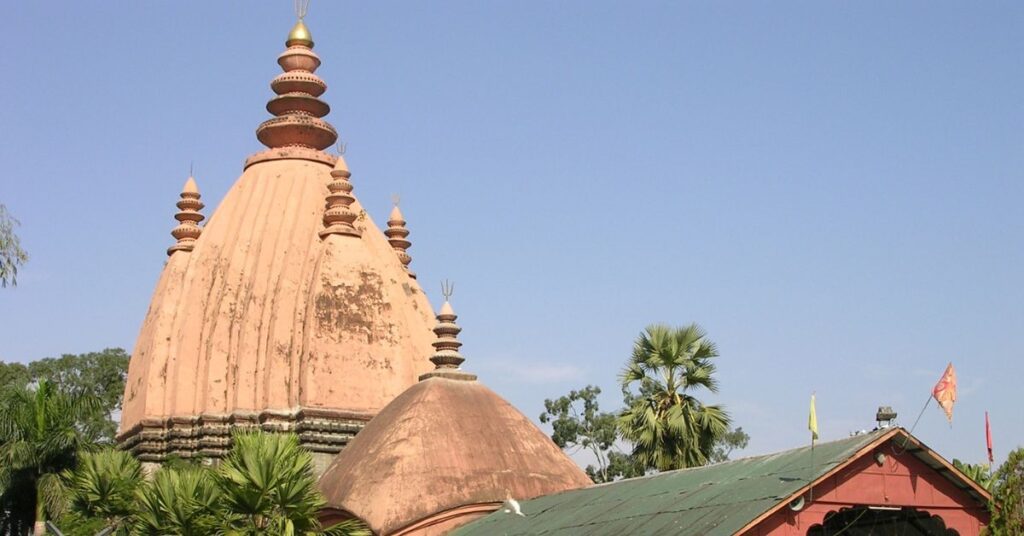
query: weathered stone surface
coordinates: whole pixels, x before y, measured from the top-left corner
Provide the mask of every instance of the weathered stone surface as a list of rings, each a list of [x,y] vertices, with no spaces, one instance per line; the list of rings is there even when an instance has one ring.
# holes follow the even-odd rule
[[[429,303],[417,283],[410,278],[385,236],[355,201],[350,208],[360,216],[355,223],[359,236],[335,234],[320,238],[334,157],[321,153],[326,161],[287,158],[260,160],[249,165],[212,216],[189,254],[171,256],[161,275],[132,356],[123,409],[120,442],[144,459],[155,460],[168,456],[216,455],[223,451],[229,428],[246,424],[295,430],[310,449],[336,453],[364,422],[433,367],[424,357],[430,354],[433,320]],[[316,409],[324,412],[314,420],[307,415]]]
[[[496,509],[509,495],[520,500],[591,485],[590,479],[530,420],[483,384],[467,378],[430,377],[411,387],[379,413],[341,453],[319,481],[328,503],[322,519],[330,521],[354,516],[365,521],[376,534],[431,534],[446,531]]]
[[[323,119],[331,107],[319,99],[327,85],[314,73],[320,65],[309,30],[301,20],[292,28],[278,62],[284,71],[270,83],[277,95],[266,107],[274,116],[257,128],[257,138],[269,148],[247,158],[243,173],[203,228],[198,190],[191,178],[182,193],[174,236],[180,241],[168,252],[186,251],[170,257],[159,280],[131,358],[118,443],[149,463],[170,457],[219,456],[228,448],[231,429],[245,427],[297,432],[302,444],[319,455],[336,453],[380,409],[432,368],[423,357],[429,353],[433,320],[429,303],[380,229],[368,217],[354,196],[345,159],[321,152],[337,140],[335,129]]]

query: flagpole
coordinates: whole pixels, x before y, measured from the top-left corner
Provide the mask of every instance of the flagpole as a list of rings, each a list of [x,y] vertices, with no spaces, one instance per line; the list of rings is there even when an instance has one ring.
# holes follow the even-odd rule
[[[811,472],[812,478],[815,470],[814,467],[814,446],[815,442],[812,437],[811,446],[811,452],[810,456],[811,464]],[[808,489],[809,498],[808,503],[813,503],[813,478],[809,480],[809,491]]]
[[[929,396],[909,431],[908,434],[912,435],[914,430],[933,399],[933,395],[929,395]],[[903,445],[899,447],[902,449],[898,453],[894,445],[893,452],[898,455],[902,454],[905,450],[908,441],[904,439]]]
[[[929,394],[925,404],[917,417],[914,422],[909,432],[911,435],[933,399],[933,395]]]
[[[810,470],[809,486],[808,493],[808,503],[813,503],[813,475],[815,474],[814,455],[815,445],[817,434],[817,429],[816,406],[815,400],[816,396],[816,391],[812,391],[810,412],[808,426],[811,432]]]

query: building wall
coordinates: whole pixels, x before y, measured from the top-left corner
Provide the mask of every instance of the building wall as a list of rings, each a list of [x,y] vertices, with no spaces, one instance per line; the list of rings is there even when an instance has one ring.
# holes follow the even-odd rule
[[[813,525],[820,524],[829,512],[857,506],[910,507],[942,518],[948,528],[954,529],[962,536],[977,536],[989,521],[989,515],[985,506],[908,452],[903,452],[890,441],[882,445],[871,454],[863,456],[812,489],[813,501],[810,493],[804,495],[805,505],[798,513],[785,506],[746,532],[743,536],[788,535],[805,535]],[[880,465],[875,459],[876,452],[886,457]]]

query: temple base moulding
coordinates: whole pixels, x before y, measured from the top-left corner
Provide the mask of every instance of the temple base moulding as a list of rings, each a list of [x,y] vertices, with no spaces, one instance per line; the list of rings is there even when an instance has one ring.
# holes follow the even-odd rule
[[[118,434],[117,442],[121,449],[126,450],[142,462],[162,462],[172,458],[222,458],[230,449],[232,431],[248,429],[272,432],[288,432],[297,434],[301,446],[313,454],[317,466],[341,451],[372,417],[372,414],[317,408],[307,408],[296,410],[268,410],[257,412],[234,412],[227,414],[206,414],[160,418],[146,418],[128,430]]]

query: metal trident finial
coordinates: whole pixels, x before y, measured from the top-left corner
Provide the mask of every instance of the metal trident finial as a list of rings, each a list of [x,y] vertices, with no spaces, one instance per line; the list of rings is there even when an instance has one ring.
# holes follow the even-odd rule
[[[446,301],[449,301],[454,291],[454,283],[447,279],[442,282],[442,293]]]
[[[343,156],[346,153],[347,149],[347,142],[343,142],[339,140],[336,146],[336,149],[339,155]]]
[[[308,11],[310,0],[295,0],[295,11],[297,16],[300,21],[304,19]]]
[[[190,177],[194,177],[193,168],[194,170],[194,161],[190,161],[190,166],[189,175]]]
[[[394,206],[398,206],[400,203],[400,195],[398,194],[392,194],[391,199],[394,205]]]

